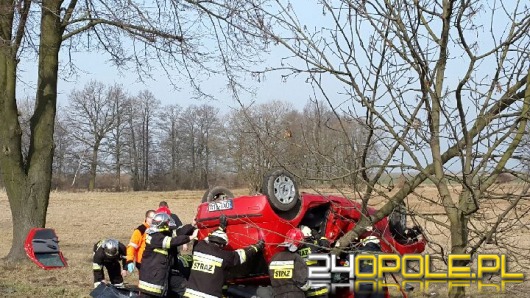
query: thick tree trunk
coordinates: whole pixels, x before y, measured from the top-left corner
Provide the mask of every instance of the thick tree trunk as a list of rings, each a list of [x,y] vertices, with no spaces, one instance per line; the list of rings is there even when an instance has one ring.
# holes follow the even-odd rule
[[[44,227],[46,222],[46,216],[49,199],[50,184],[49,180],[44,177],[38,181],[29,181],[25,183],[10,183],[8,194],[11,209],[13,229],[13,242],[9,253],[7,259],[14,261],[26,259],[24,247],[25,239],[30,229],[34,227]]]
[[[454,209],[456,210],[454,212],[448,213],[450,222],[451,224],[450,228],[451,232],[451,254],[465,254],[467,245],[467,220],[464,215],[462,211]],[[466,297],[465,292],[465,287],[452,287],[449,292],[449,297],[455,298]],[[470,265],[466,262],[462,261],[455,262],[455,266],[465,266]]]
[[[13,261],[18,261],[26,258],[24,248],[24,240],[29,230],[33,227],[44,227],[46,222],[46,215],[51,184],[52,164],[54,146],[53,139],[56,108],[58,61],[58,55],[62,37],[62,29],[59,18],[61,0],[44,0],[42,4],[41,29],[38,72],[38,84],[35,110],[30,122],[31,128],[31,138],[27,159],[25,163],[21,152],[21,129],[18,120],[18,113],[15,94],[16,74],[16,54],[11,52],[9,47],[1,47],[2,52],[0,56],[1,69],[6,71],[1,74],[0,85],[2,92],[0,99],[0,117],[4,123],[0,127],[0,144],[1,148],[0,165],[10,204],[13,226],[13,239],[12,246],[7,258]]]
[[[0,168],[12,211],[13,223],[13,244],[8,257],[13,260],[22,258],[24,253],[23,246],[23,237],[27,232],[32,224],[44,225],[42,222],[29,222],[30,218],[27,214],[22,214],[28,209],[23,206],[28,197],[26,190],[27,182],[27,176],[24,170],[24,164],[21,152],[21,139],[22,131],[18,119],[18,112],[15,95],[16,85],[16,61],[10,47],[4,46],[0,46],[0,68],[2,72],[0,76],[0,117],[3,123],[0,127]],[[28,200],[30,204],[36,200]],[[29,220],[22,220],[27,217]]]

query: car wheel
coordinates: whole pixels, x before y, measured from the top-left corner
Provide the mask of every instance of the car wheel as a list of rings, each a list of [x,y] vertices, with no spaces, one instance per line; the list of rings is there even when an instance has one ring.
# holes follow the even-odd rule
[[[279,211],[289,211],[297,204],[299,197],[298,187],[293,176],[288,172],[282,169],[273,172],[266,176],[263,182],[262,192],[267,196],[273,208]]]
[[[391,214],[389,216],[389,223],[392,230],[398,235],[405,235],[406,226],[407,220],[407,208],[404,202],[402,202],[396,207],[395,207]]]
[[[234,196],[232,192],[226,188],[224,187],[218,186],[210,189],[205,192],[202,198],[202,202],[212,202],[220,200],[230,199],[234,198]]]

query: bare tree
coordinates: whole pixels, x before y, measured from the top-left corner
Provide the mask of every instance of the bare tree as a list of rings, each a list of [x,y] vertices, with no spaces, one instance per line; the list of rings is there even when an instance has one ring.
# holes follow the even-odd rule
[[[193,188],[208,188],[209,184],[209,179],[212,169],[211,163],[212,161],[212,149],[216,147],[220,142],[220,132],[221,124],[218,116],[219,110],[209,105],[202,105],[198,106],[192,105],[183,111],[179,120],[179,130],[181,135],[180,139],[184,145],[183,158],[188,161],[185,166],[190,174],[188,176],[188,187]]]
[[[393,0],[379,1],[351,0],[297,2],[276,0],[255,6],[246,19],[248,25],[261,31],[263,40],[272,41],[288,52],[279,65],[255,71],[254,75],[259,78],[271,71],[281,72],[287,81],[292,76],[306,76],[316,95],[326,101],[333,112],[350,111],[353,118],[362,119],[367,132],[356,146],[363,152],[375,143],[383,147],[378,164],[370,165],[365,154],[358,169],[364,189],[360,194],[365,209],[370,199],[376,196],[386,197],[387,202],[377,213],[365,216],[353,229],[342,237],[338,250],[344,249],[370,226],[388,215],[408,197],[418,193],[420,184],[429,179],[437,188],[437,198],[419,197],[444,211],[444,218],[414,213],[435,224],[451,241],[432,248],[443,258],[449,253],[477,253],[496,230],[510,231],[527,223],[515,221],[514,217],[521,219],[515,208],[527,194],[527,177],[512,156],[525,133],[530,105],[529,46],[530,13],[523,1],[406,1]],[[501,172],[511,172],[525,183],[514,193],[500,193],[491,187]],[[380,181],[390,170],[412,175],[398,191],[389,196],[383,192]],[[489,210],[490,216],[487,221],[478,222],[474,217]],[[452,297],[464,297],[464,288],[458,287],[451,292]],[[318,18],[308,18],[304,11],[323,12]],[[527,254],[529,249],[514,248],[509,253]],[[255,2],[239,0],[237,6]],[[508,246],[499,244],[498,248],[505,251]]]
[[[179,156],[178,143],[178,129],[177,125],[180,114],[182,108],[177,105],[171,105],[162,109],[160,116],[160,129],[166,134],[162,137],[165,138],[169,148],[169,154],[167,154],[171,157],[170,164],[170,171],[173,178],[176,179],[177,168]]]
[[[108,91],[109,98],[112,103],[112,112],[114,116],[114,122],[108,135],[108,140],[105,144],[105,148],[110,154],[112,156],[113,168],[115,175],[115,185],[114,187],[117,192],[122,190],[121,178],[122,168],[124,164],[124,156],[128,145],[125,141],[125,132],[127,123],[126,120],[126,113],[128,101],[127,100],[127,95],[123,89],[123,87],[119,85],[111,86]]]
[[[138,130],[135,116],[138,112],[138,101],[135,97],[130,97],[127,101],[126,110],[125,114],[127,123],[126,130],[126,142],[129,144],[128,149],[128,163],[130,170],[132,178],[132,187],[134,191],[141,190],[140,181],[140,164],[141,152],[139,151],[139,147],[137,131]]]
[[[178,125],[179,119],[182,109],[179,105],[170,105],[164,107],[160,110],[159,121],[157,124],[159,132],[159,140],[161,152],[161,159],[166,166],[161,171],[169,171],[169,186],[174,189],[178,183],[179,175],[179,169],[182,165],[181,155],[182,153],[182,142]]]
[[[249,107],[244,107],[235,111],[230,115],[229,126],[230,134],[229,151],[234,160],[235,168],[240,178],[248,183],[251,192],[261,191],[262,178],[267,171],[284,163],[292,163],[286,155],[288,146],[288,141],[285,137],[285,133],[291,131],[287,116],[294,112],[291,104],[285,102],[273,101],[272,102]]]
[[[154,143],[154,134],[156,119],[160,106],[160,102],[148,89],[140,92],[134,97],[129,99],[127,116],[129,143],[129,154],[133,183],[133,190],[146,190],[149,186],[149,179],[150,167],[153,162],[152,147]]]
[[[58,113],[56,117],[55,125],[54,140],[55,146],[53,162],[53,177],[55,187],[60,188],[66,186],[67,180],[70,174],[74,174],[79,163],[79,159],[74,158],[76,141],[72,134],[78,133],[76,132],[70,131],[66,120],[66,112],[63,111]]]
[[[305,152],[305,162],[304,167],[298,170],[293,167],[293,172],[300,172],[302,177],[310,180],[330,182],[334,185],[339,184],[349,185],[358,191],[361,184],[358,180],[363,178],[359,169],[373,165],[377,159],[376,154],[383,149],[375,143],[365,143],[370,130],[365,125],[365,120],[342,110],[332,110],[326,102],[314,100],[308,103],[304,109],[302,118],[300,122],[302,138],[297,141],[299,149]]]
[[[115,103],[117,94],[115,88],[107,88],[102,82],[91,81],[81,90],[73,90],[69,97],[69,101],[67,119],[67,124],[70,130],[74,132],[75,138],[89,148],[91,153],[89,175],[89,181],[88,190],[93,191],[95,187],[97,169],[98,165],[98,156],[103,141],[114,127],[116,118]]]
[[[13,242],[8,257],[11,261],[25,259],[23,244],[27,233],[31,227],[44,227],[49,199],[54,146],[53,137],[56,111],[59,68],[71,71],[65,74],[70,77],[76,75],[75,54],[80,51],[99,51],[106,54],[116,66],[129,71],[135,69],[140,79],[147,79],[154,68],[166,73],[170,79],[185,78],[195,89],[198,95],[203,95],[200,80],[213,74],[224,74],[232,89],[240,87],[236,81],[235,69],[254,61],[257,48],[245,38],[228,30],[230,26],[213,20],[209,15],[203,14],[199,2],[192,1],[154,0],[149,6],[143,1],[44,0],[40,1],[21,0],[23,1],[0,1],[0,98],[0,117],[4,122],[0,129],[0,170],[8,194],[13,220]],[[30,143],[27,155],[22,151],[20,126],[16,98],[20,63],[33,63],[38,56],[35,107],[30,123]],[[69,55],[67,59],[60,61],[62,48],[67,48]],[[204,43],[205,38],[214,42]]]
[[[197,153],[200,158],[201,169],[200,172],[200,185],[205,188],[208,188],[212,170],[213,158],[216,150],[221,143],[220,140],[220,132],[221,125],[219,119],[219,109],[204,104],[197,107],[196,111],[197,119],[197,123],[199,134],[198,145],[198,149]]]

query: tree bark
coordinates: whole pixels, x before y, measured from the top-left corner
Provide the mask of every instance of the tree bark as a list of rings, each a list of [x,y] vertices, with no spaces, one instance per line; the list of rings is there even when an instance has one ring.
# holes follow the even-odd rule
[[[42,2],[41,29],[38,68],[38,84],[35,110],[30,122],[31,134],[30,145],[26,162],[24,162],[21,149],[21,130],[18,118],[18,112],[16,102],[16,53],[8,46],[2,46],[0,58],[1,67],[5,72],[0,80],[0,86],[3,91],[0,100],[0,117],[4,123],[0,128],[0,144],[1,148],[0,165],[11,209],[13,228],[13,240],[11,249],[7,257],[8,260],[17,261],[25,259],[24,242],[29,230],[34,227],[44,227],[46,223],[46,215],[51,184],[53,154],[54,150],[53,136],[56,110],[58,67],[58,55],[62,40],[62,27],[60,21],[60,5],[62,1],[56,0],[46,0]]]
[[[451,224],[450,226],[451,236],[451,254],[465,254],[468,241],[467,242],[468,234],[467,223],[468,221],[461,210],[456,209],[458,208],[454,208],[450,211],[446,211]],[[449,297],[455,298],[466,297],[465,292],[465,287],[452,287],[449,292]],[[456,261],[455,264],[457,266],[465,266],[470,265],[466,262],[462,261]]]

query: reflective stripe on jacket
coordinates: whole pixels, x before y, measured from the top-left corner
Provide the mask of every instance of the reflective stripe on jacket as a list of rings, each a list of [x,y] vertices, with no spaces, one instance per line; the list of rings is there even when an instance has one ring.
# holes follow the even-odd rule
[[[269,273],[273,293],[273,297],[305,297],[305,291],[309,290],[310,285],[308,278],[308,268],[305,262],[300,255],[296,252],[282,251],[273,256],[269,265]]]
[[[193,253],[193,261],[186,291],[184,297],[222,297],[222,290],[225,280],[225,271],[232,267],[239,265],[243,263],[257,253],[257,249],[251,246],[233,251],[225,250],[213,243],[202,240],[196,243]],[[209,295],[207,296],[198,296],[200,295]]]
[[[137,263],[141,263],[143,251],[145,250],[145,232],[148,227],[147,223],[144,222],[143,224],[139,226],[134,230],[129,243],[127,247],[127,263],[130,263],[136,261]]]
[[[142,260],[142,265],[139,276],[139,288],[142,293],[157,296],[165,296],[167,292],[169,279],[170,269],[172,258],[168,251],[175,248],[190,241],[190,237],[186,235],[171,237],[167,235],[171,231],[166,231],[164,232],[155,232],[151,234],[146,233],[145,240],[145,248]]]
[[[306,265],[310,266],[314,266],[320,263],[316,260],[311,260],[307,257],[313,253],[319,253],[328,252],[330,244],[326,237],[321,237],[318,241],[312,237],[305,239],[304,245],[298,250],[298,254],[305,260]],[[327,287],[311,287],[306,293],[306,297],[317,297],[321,298],[324,297],[328,297],[329,291]],[[320,264],[320,265],[324,265],[325,261]]]
[[[94,278],[94,282],[99,282],[104,279],[104,274],[103,269],[105,264],[116,262],[122,262],[122,268],[126,268],[125,256],[126,254],[126,248],[123,243],[119,242],[118,249],[118,255],[114,257],[110,257],[105,254],[104,250],[101,246],[104,240],[102,240],[94,244],[93,251],[93,262],[92,266]]]

